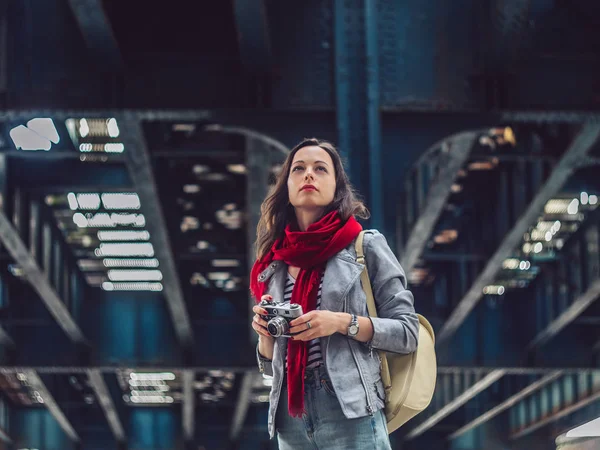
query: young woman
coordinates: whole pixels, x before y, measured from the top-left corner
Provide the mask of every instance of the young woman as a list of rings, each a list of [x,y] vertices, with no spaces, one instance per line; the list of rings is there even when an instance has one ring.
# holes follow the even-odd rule
[[[390,449],[384,412],[384,390],[380,376],[380,362],[376,350],[407,354],[415,351],[418,344],[418,319],[415,313],[413,295],[406,288],[405,274],[383,236],[373,229],[365,234],[363,245],[379,317],[369,319],[365,294],[359,281],[363,266],[356,261],[355,240],[362,228],[355,218],[368,218],[368,210],[357,198],[350,184],[337,151],[330,143],[310,138],[297,145],[287,157],[275,186],[262,204],[256,244],[257,258],[251,273],[251,290],[256,300],[298,303],[304,314],[291,322],[289,331],[291,338],[271,336],[262,317],[267,312],[258,305],[254,306],[253,328],[258,334],[257,358],[260,371],[273,377],[267,428],[272,439],[277,434],[279,449],[362,449]]]

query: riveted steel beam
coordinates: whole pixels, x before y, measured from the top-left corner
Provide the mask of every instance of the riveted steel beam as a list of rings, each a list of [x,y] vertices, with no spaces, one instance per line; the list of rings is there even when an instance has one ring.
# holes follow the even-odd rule
[[[126,440],[126,435],[124,429],[105,381],[101,372],[97,369],[91,369],[87,372],[90,385],[94,391],[112,432],[117,442],[123,444]]]
[[[584,397],[572,404],[564,407],[522,428],[508,437],[512,440],[515,440],[525,436],[535,431],[564,417],[568,416],[589,405],[600,400],[600,390],[598,390]]]
[[[419,436],[466,403],[491,385],[505,375],[505,371],[501,370],[494,370],[486,375],[448,403],[410,431],[406,437],[408,441]]]
[[[7,432],[1,428],[0,429],[0,440],[8,444],[12,444],[13,442],[11,438]]]
[[[80,442],[80,437],[71,424],[37,373],[33,370],[28,370],[23,372],[27,379],[27,381],[32,389],[40,393],[46,407],[51,414],[65,433],[73,442],[78,443]]]
[[[88,344],[87,340],[84,336],[79,326],[71,315],[68,308],[60,297],[56,289],[51,283],[45,270],[42,269],[23,241],[19,233],[4,211],[0,209],[0,239],[8,252],[21,268],[26,278],[37,293],[59,325],[73,342],[80,344]],[[0,166],[5,168],[5,155],[0,155]],[[7,337],[5,333],[0,333],[0,337],[4,334],[4,340]]]
[[[417,212],[418,218],[412,227],[410,234],[401,254],[401,264],[407,275],[412,270],[430,238],[436,223],[442,212],[447,200],[451,193],[451,187],[455,180],[460,169],[464,165],[478,138],[478,132],[467,132],[454,135],[430,147],[426,154],[436,149],[441,148],[439,167],[439,172],[429,188],[422,210]],[[420,185],[416,189],[423,189]]]
[[[600,279],[596,279],[583,294],[578,297],[572,304],[541,331],[536,336],[528,345],[528,350],[532,350],[543,345],[559,333],[563,329],[572,322],[587,308],[600,297]]]
[[[244,374],[242,379],[237,402],[229,432],[229,438],[232,442],[237,440],[244,423],[250,403],[250,399],[253,383],[257,374],[255,371]]]
[[[471,421],[448,436],[449,441],[450,440],[454,439],[479,426],[487,422],[506,410],[513,406],[523,399],[555,380],[563,374],[563,371],[554,371],[544,376],[510,397],[503,402],[487,411],[485,413]]]
[[[92,53],[93,59],[103,66],[112,66],[113,70],[118,71],[122,70],[124,65],[121,53],[108,18],[102,4],[102,0],[68,0],[72,11],[89,50]]]
[[[260,75],[269,73],[271,69],[271,46],[267,16],[266,7],[264,0],[233,0],[233,6],[241,57],[245,68],[249,73]]]
[[[579,161],[598,141],[600,134],[600,124],[588,123],[583,126],[558,163],[554,168],[551,174],[522,215],[516,222],[510,232],[506,235],[501,243],[471,287],[459,302],[442,327],[435,342],[439,344],[450,338],[477,304],[483,295],[483,287],[493,283],[502,266],[502,262],[509,257],[521,240],[523,235],[536,219],[546,203],[550,199],[558,192],[576,169]]]
[[[567,257],[559,261],[560,266],[564,273],[569,273],[572,282],[574,277],[577,281],[576,297],[567,307],[568,297],[554,303],[552,297],[552,291],[543,298],[550,315],[550,318],[542,317],[546,325],[534,338],[528,345],[529,352],[543,345],[556,336],[560,331],[573,322],[600,297],[600,268],[598,262],[598,253],[599,233],[598,224],[594,223],[586,224],[584,232],[579,239],[574,239],[569,242],[570,249],[574,251],[573,255],[574,259],[571,263],[568,250]],[[567,265],[571,267],[572,270],[567,270]],[[581,266],[580,270],[573,266]],[[552,304],[555,308],[548,308]],[[558,309],[555,313],[551,310]]]
[[[146,226],[152,237],[152,243],[163,274],[164,286],[164,293],[177,336],[181,344],[188,349],[193,343],[193,333],[189,315],[187,311],[169,237],[154,175],[152,164],[141,124],[138,119],[126,115],[118,121],[123,130],[122,138],[125,148],[126,164],[136,191],[140,199],[141,209],[146,219]]]
[[[195,399],[194,390],[195,372],[190,370],[185,370],[183,373],[183,403],[182,407],[183,413],[183,432],[185,441],[189,442],[193,440],[195,435]]]

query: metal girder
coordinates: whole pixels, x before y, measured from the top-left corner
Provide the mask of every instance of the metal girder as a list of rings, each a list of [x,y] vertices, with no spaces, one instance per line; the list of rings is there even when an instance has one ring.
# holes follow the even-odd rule
[[[507,375],[546,375],[556,371],[558,367],[487,367],[467,366],[463,367],[457,366],[438,366],[438,374],[449,374],[472,373],[488,374],[497,370],[501,370]],[[86,375],[89,370],[97,370],[103,373],[116,373],[122,368],[111,366],[96,366],[92,365],[86,366],[18,366],[0,365],[0,373],[17,373],[29,370],[34,370],[40,374],[81,374]],[[175,372],[188,370],[197,374],[207,374],[212,371],[217,370],[224,370],[241,375],[248,373],[257,373],[256,366],[247,367],[235,366],[186,366],[128,366],[128,369],[136,371],[166,371]],[[576,367],[562,368],[559,369],[565,374],[589,374],[591,373],[600,375],[600,368],[594,367]]]
[[[126,440],[126,435],[118,414],[116,410],[115,405],[109,391],[102,374],[98,369],[91,369],[87,372],[90,385],[94,391],[101,407],[104,413],[110,428],[117,442],[123,444]]]
[[[531,7],[530,1],[526,0],[495,0],[490,8],[492,12],[492,23],[496,31],[495,36],[494,62],[494,68],[501,68],[513,63],[518,56],[519,50],[523,43],[523,38],[529,22],[529,14]]]
[[[254,139],[261,142],[266,145],[272,147],[279,152],[286,158],[289,153],[290,149],[280,141],[265,134],[245,127],[222,125],[209,125],[202,128],[206,131],[217,131],[232,134],[239,134],[244,136],[248,139]]]
[[[79,436],[50,393],[41,379],[35,371],[31,370],[24,371],[27,381],[32,389],[39,392],[48,410],[55,419],[59,425],[72,441],[76,443],[80,442]]]
[[[448,440],[452,440],[477,427],[490,420],[516,404],[521,400],[563,375],[563,371],[555,371],[532,383],[522,390],[498,405],[494,407],[465,425],[448,436]]]
[[[204,121],[209,119],[213,113],[208,110],[177,110],[155,109],[142,110],[136,109],[121,109],[117,108],[111,109],[83,110],[73,109],[55,109],[45,108],[43,109],[5,110],[0,110],[0,121],[12,121],[27,120],[36,117],[49,117],[55,120],[65,120],[71,118],[108,118],[118,115],[137,120],[142,121]]]
[[[66,305],[60,298],[55,288],[51,284],[45,271],[41,269],[7,216],[4,211],[0,211],[0,239],[10,254],[22,269],[31,286],[37,293],[59,325],[73,342],[80,344],[88,344],[87,340],[84,336],[80,328],[71,315]]]
[[[180,281],[174,259],[171,245],[153,171],[152,164],[141,124],[138,120],[130,117],[119,119],[123,130],[122,137],[125,148],[126,163],[136,191],[140,199],[141,209],[146,219],[146,223],[164,279],[164,291],[168,309],[171,315],[177,336],[181,344],[187,348],[191,347],[193,340],[193,332],[189,316],[187,312]]]
[[[466,132],[454,135],[433,145],[426,153],[441,147],[443,152],[445,161],[439,164],[440,168],[437,177],[430,187],[425,201],[423,210],[419,212],[419,216],[412,228],[406,244],[401,253],[401,265],[408,275],[421,255],[431,235],[437,221],[451,192],[451,187],[455,180],[459,171],[466,161],[478,137],[479,132]]]
[[[582,111],[554,110],[543,110],[541,111],[503,111],[500,116],[502,122],[517,123],[529,123],[550,124],[559,123],[582,124],[587,122],[594,123],[600,122],[600,114]]]
[[[510,435],[509,438],[512,440],[516,440],[533,432],[538,429],[574,413],[584,407],[600,400],[600,389],[573,404],[565,407],[553,413],[548,415]]]
[[[248,72],[258,75],[265,75],[269,73],[271,69],[271,45],[266,8],[264,0],[233,0],[234,13],[241,56],[244,66]]]
[[[383,229],[384,201],[383,182],[381,174],[382,168],[382,156],[380,106],[380,81],[379,58],[379,29],[377,4],[376,0],[365,0],[364,5],[365,29],[365,46],[366,58],[365,62],[366,78],[366,103],[367,135],[369,162],[369,200],[371,215],[371,228]]]
[[[8,21],[6,16],[8,0],[0,0],[0,94],[6,92],[8,87]]]
[[[8,444],[12,444],[13,442],[12,440],[6,431],[0,428],[0,440]]]
[[[250,403],[250,396],[254,380],[257,375],[255,371],[249,372],[244,375],[242,380],[236,405],[229,433],[229,437],[230,441],[236,441],[243,426]]]
[[[504,370],[494,370],[468,388],[461,394],[445,405],[440,409],[409,432],[406,437],[409,440],[419,436],[466,403],[480,393],[486,389],[506,374]]]
[[[128,109],[99,107],[98,109],[55,109],[47,108],[15,110],[0,110],[0,121],[24,119],[30,119],[34,117],[50,117],[63,119],[76,117],[97,118],[113,117],[117,113],[135,117],[140,120],[179,121],[203,121],[213,118],[216,114],[216,110],[200,109]],[[489,115],[489,119],[495,123],[544,123],[583,124],[589,122],[600,122],[600,114],[582,111],[554,110],[532,111],[503,111]],[[396,111],[388,109],[386,114],[395,115]],[[282,111],[272,111],[268,113],[281,115]],[[405,114],[411,110],[400,110],[399,114]],[[349,88],[339,93],[350,94]],[[341,77],[348,76],[347,72],[339,73]],[[441,111],[440,115],[446,115],[447,111]],[[294,112],[293,116],[298,116],[298,112]],[[314,114],[308,110],[307,115]]]
[[[15,343],[5,330],[1,327],[0,328],[0,344],[7,347],[11,348],[15,348]]]
[[[505,237],[497,249],[471,287],[454,309],[438,334],[437,343],[441,343],[445,341],[455,332],[482,297],[484,287],[493,283],[497,274],[501,269],[503,261],[510,256],[521,240],[523,235],[539,215],[547,201],[559,191],[577,167],[580,159],[597,143],[600,136],[600,124],[594,124],[588,123],[583,126],[552,172],[543,186],[533,199],[521,217],[517,220],[512,229]]]
[[[101,0],[69,0],[69,3],[84,38],[89,49],[98,63],[104,66],[111,65],[117,70],[122,70],[124,65],[121,53]]]
[[[528,346],[528,350],[532,350],[546,343],[555,336],[565,327],[572,322],[586,309],[595,301],[600,297],[600,279],[595,279],[585,292],[581,295],[564,311],[555,319],[551,323],[547,325],[545,329],[538,333]]]
[[[254,174],[246,178],[247,239],[247,253],[248,273],[250,273],[256,257],[254,247],[254,242],[256,238],[256,232],[261,213],[261,204],[266,197],[268,192],[268,180],[270,171],[273,161],[273,156],[268,150],[267,142],[256,137],[246,135],[246,139],[245,160],[248,174]],[[257,342],[258,337],[251,325],[251,321],[247,321],[248,332],[251,342]],[[252,315],[251,309],[255,304],[254,298],[249,294],[248,313],[251,318]],[[287,156],[287,149],[285,152]]]
[[[183,370],[183,403],[182,407],[183,413],[183,421],[182,419],[183,432],[185,441],[189,442],[193,440],[195,435],[195,399],[194,390],[195,372],[190,370]]]

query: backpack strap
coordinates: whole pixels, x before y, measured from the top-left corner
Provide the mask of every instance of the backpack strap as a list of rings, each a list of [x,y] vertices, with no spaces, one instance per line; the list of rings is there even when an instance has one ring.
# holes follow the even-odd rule
[[[370,280],[363,248],[363,243],[365,231],[361,231],[356,240],[355,246],[357,257],[357,261],[364,266],[364,268],[361,274],[361,283],[367,299],[367,308],[370,317],[378,317]],[[378,351],[381,361],[381,375],[385,390],[387,396],[391,389],[391,378],[386,354],[382,351]]]

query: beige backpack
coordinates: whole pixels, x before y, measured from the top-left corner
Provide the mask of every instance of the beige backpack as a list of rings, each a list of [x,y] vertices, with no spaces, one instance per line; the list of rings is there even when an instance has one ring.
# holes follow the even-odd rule
[[[419,315],[419,345],[415,352],[408,355],[379,351],[381,362],[381,375],[386,394],[385,409],[388,433],[391,433],[425,409],[431,402],[435,389],[437,374],[437,366],[435,350],[435,337],[433,329],[429,322],[423,316]],[[361,275],[362,286],[367,298],[368,313],[372,317],[377,317],[377,313],[363,250],[364,231],[359,234],[355,244],[358,262],[364,265],[364,269]]]

